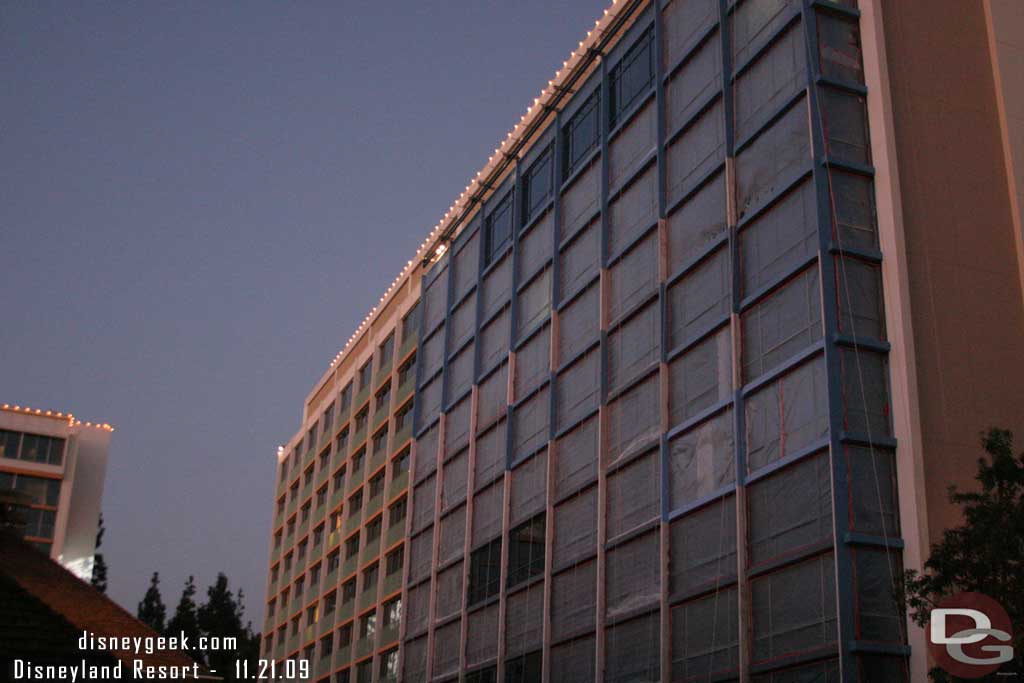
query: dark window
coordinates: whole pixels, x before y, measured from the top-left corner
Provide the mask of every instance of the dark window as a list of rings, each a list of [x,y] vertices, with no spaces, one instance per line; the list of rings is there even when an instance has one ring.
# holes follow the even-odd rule
[[[386,367],[391,362],[394,349],[394,333],[392,332],[387,337],[379,346],[379,367]]]
[[[472,553],[468,589],[467,602],[471,605],[498,594],[500,589],[501,538],[497,538]]]
[[[413,401],[409,401],[395,413],[395,427],[396,431],[401,430],[407,423],[411,423],[412,415]]]
[[[397,597],[383,604],[383,616],[382,623],[385,628],[397,628],[400,622],[402,613],[402,605],[401,598]]]
[[[308,645],[303,652],[303,656],[307,661],[312,661],[314,656],[315,646],[313,645]]]
[[[418,334],[420,305],[418,301],[402,319],[402,335],[403,343],[410,338],[415,338]]]
[[[327,560],[327,569],[328,573],[334,572],[338,569],[340,562],[340,554],[337,550],[328,555]]]
[[[325,524],[321,524],[315,528],[313,534],[313,540],[314,546],[319,545],[322,541],[325,528]]]
[[[337,592],[335,591],[330,593],[325,597],[324,602],[324,614],[327,615],[333,613],[336,607],[337,601]]]
[[[359,638],[368,638],[373,636],[376,631],[376,612],[370,612],[360,617],[359,624]]]
[[[496,670],[495,666],[491,666],[481,669],[466,674],[465,679],[465,683],[496,683]]]
[[[328,487],[325,485],[319,489],[316,494],[316,503],[317,509],[321,507],[326,503],[328,492]]]
[[[352,641],[353,627],[351,622],[339,628],[338,633],[338,645],[339,649],[345,648],[350,646]]]
[[[321,569],[321,565],[317,563],[310,571],[310,579],[311,585],[318,586],[320,579]]]
[[[354,577],[342,584],[342,603],[346,604],[355,599],[356,593],[356,581]]]
[[[333,635],[324,636],[320,641],[320,654],[321,658],[329,657],[333,651]]]
[[[65,440],[61,438],[2,430],[0,430],[0,457],[54,465],[62,464]]]
[[[552,155],[550,147],[541,156],[527,171],[523,179],[523,222],[526,223],[551,197],[553,184],[552,169]]]
[[[356,557],[359,551],[359,536],[358,533],[346,540],[345,549],[345,556],[346,560]]]
[[[400,385],[404,385],[408,381],[414,378],[416,366],[416,355],[414,354],[399,367],[399,373],[398,380]]]
[[[356,670],[356,683],[371,683],[373,674],[372,658],[357,665]]]
[[[371,361],[367,361],[359,370],[358,375],[359,377],[360,391],[370,386],[372,379],[372,365]]]
[[[386,426],[373,435],[372,447],[374,455],[386,449],[388,433],[387,427]]]
[[[377,586],[377,581],[379,574],[379,563],[375,563],[363,571],[363,591],[376,590]]]
[[[541,680],[541,667],[542,657],[541,652],[535,652],[512,659],[506,661],[505,670],[505,679],[506,683],[527,683]]]
[[[339,413],[340,413],[342,419],[346,416],[346,412],[350,407],[353,390],[354,389],[351,380],[343,389],[340,395]]]
[[[317,426],[315,422],[309,429],[307,435],[306,440],[307,446],[307,450],[313,450],[316,442],[317,430]]]
[[[376,541],[380,538],[382,527],[382,514],[366,525],[366,543],[368,544]]]
[[[401,572],[403,567],[404,557],[404,546],[402,546],[389,553],[386,557],[386,576],[390,576],[397,572]]]
[[[363,462],[365,458],[365,448],[361,448],[360,450],[355,453],[352,457],[352,472],[355,473],[359,472],[362,468]]]
[[[336,451],[339,455],[339,457],[343,457],[347,451],[347,445],[349,434],[349,430],[346,426],[339,435],[336,441]]]
[[[332,425],[335,411],[335,405],[333,401],[325,410],[322,417],[322,432],[327,435]]]
[[[593,149],[597,146],[599,138],[599,93],[595,91],[574,115],[564,129],[564,163],[563,176],[567,178],[579,168],[581,163]]]
[[[335,674],[334,683],[350,683],[351,675],[351,669],[346,669]]]
[[[308,546],[308,540],[304,540],[298,544],[298,548],[297,555],[297,559],[301,561],[305,556]]]
[[[333,491],[337,492],[341,490],[343,485],[346,471],[346,469],[343,465],[333,476]]]
[[[363,502],[363,490],[361,489],[353,494],[349,499],[348,503],[349,509],[349,514],[353,515],[357,513],[361,510]]]
[[[407,500],[404,496],[389,507],[389,528],[404,522],[407,514]]]
[[[499,202],[486,219],[485,242],[485,263],[489,264],[499,252],[507,246],[512,236],[512,192],[508,192]]]
[[[382,654],[380,658],[380,680],[385,681],[398,681],[398,671],[399,653],[397,647]]]
[[[545,517],[543,513],[511,530],[509,539],[508,572],[507,585],[510,587],[529,578],[543,573],[545,552]]]
[[[329,443],[328,446],[320,453],[318,457],[319,461],[319,469],[322,470],[329,466],[329,461],[331,453],[331,447]]]
[[[383,493],[384,489],[384,472],[382,471],[370,479],[368,483],[369,495],[371,499],[375,498]]]
[[[313,479],[314,471],[314,467],[310,466],[304,473],[304,485],[308,485],[312,483]]]
[[[621,60],[612,70],[609,83],[610,97],[611,126],[615,125],[623,114],[650,89],[653,84],[655,75],[653,41],[653,30],[649,28],[626,53]]]
[[[369,411],[367,406],[361,410],[357,414],[355,418],[355,428],[357,432],[365,429],[367,425]]]
[[[301,511],[301,522],[305,524],[308,520],[310,515],[311,505],[310,503],[307,503],[302,506]]]
[[[402,473],[409,471],[410,461],[410,452],[408,448],[405,448],[399,455],[392,459],[392,477],[393,479]]]
[[[390,381],[376,394],[376,410],[385,410],[389,407],[391,386]]]

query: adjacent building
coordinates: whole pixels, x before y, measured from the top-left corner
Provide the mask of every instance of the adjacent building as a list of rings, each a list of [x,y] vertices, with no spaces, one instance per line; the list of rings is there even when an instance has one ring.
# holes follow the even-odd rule
[[[19,515],[25,523],[24,535],[27,540],[85,581],[91,580],[109,443],[113,429],[110,425],[80,421],[71,414],[4,404],[0,408],[0,492],[14,492],[19,495]]]
[[[971,486],[979,432],[992,424],[1024,432],[1024,239],[1020,215],[1024,75],[1019,64],[1024,19],[1015,3],[752,0],[620,0],[612,4],[445,216],[307,396],[300,430],[280,451],[263,654],[277,659],[310,658],[319,681],[380,681],[918,681],[928,668],[922,633],[898,614],[890,589],[902,568],[920,568],[929,547],[957,517],[944,498],[949,483]]]

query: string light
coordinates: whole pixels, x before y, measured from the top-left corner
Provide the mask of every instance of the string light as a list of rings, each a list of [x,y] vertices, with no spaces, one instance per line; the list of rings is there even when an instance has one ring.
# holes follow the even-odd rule
[[[585,39],[580,41],[578,50],[574,50],[545,88],[512,129],[484,166],[446,212],[417,250],[416,257],[410,260],[386,290],[378,305],[371,309],[342,348],[331,361],[328,370],[333,370],[345,356],[355,341],[360,338],[377,313],[397,287],[411,272],[415,263],[423,261],[436,237],[446,228],[455,217],[461,214],[469,197],[475,196],[474,187],[478,187],[486,173],[493,170],[504,155],[503,150],[509,143],[520,139],[520,132],[534,123],[537,117],[546,115],[546,101],[557,91],[571,72],[570,63],[574,66],[587,52],[592,43],[597,40],[596,34],[601,34],[607,26],[618,15],[612,11],[622,0],[612,0],[612,6],[604,9],[602,17],[595,22],[595,28],[589,31]],[[430,258],[430,262],[435,262],[447,252],[448,246],[444,244],[437,246]]]
[[[100,429],[110,432],[114,431],[113,427],[107,423],[101,423],[83,422],[75,418],[73,414],[49,410],[35,409],[18,405],[5,404],[0,405],[0,409],[5,411],[35,416],[41,416],[55,418],[63,420],[66,419],[69,426],[78,427],[82,426],[91,428]]]

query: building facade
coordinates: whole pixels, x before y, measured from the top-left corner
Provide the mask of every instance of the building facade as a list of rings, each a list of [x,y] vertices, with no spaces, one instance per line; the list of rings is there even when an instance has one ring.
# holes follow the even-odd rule
[[[85,581],[91,580],[109,442],[113,429],[107,424],[84,423],[67,414],[4,404],[0,408],[0,491],[12,491],[24,496],[24,504],[18,508],[26,524],[24,533],[27,540]]]
[[[878,0],[621,0],[612,5],[430,236],[307,398],[302,429],[282,451],[271,563],[266,652],[279,659],[309,657],[319,679],[339,681],[917,681],[928,668],[922,633],[899,615],[890,590],[903,568],[920,568],[930,544],[957,519],[944,500],[948,484],[971,485],[980,430],[993,425],[1024,430],[1024,305],[1020,211],[1020,82],[1013,57],[1024,19],[1004,2],[889,3]],[[936,73],[964,75],[926,88]],[[279,611],[296,589],[306,597]]]

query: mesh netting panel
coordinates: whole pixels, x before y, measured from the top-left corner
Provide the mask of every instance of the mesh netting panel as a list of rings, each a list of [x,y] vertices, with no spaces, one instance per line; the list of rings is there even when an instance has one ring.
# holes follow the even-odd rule
[[[793,12],[799,10],[800,4],[799,0],[761,0],[740,2],[731,16],[731,27],[733,34],[731,42],[734,64],[742,63],[751,57],[784,23]]]
[[[732,435],[732,411],[728,410],[676,437],[669,441],[669,468],[670,500],[673,511],[695,502],[736,480],[736,455]]]
[[[544,617],[544,582],[534,582],[526,588],[508,596],[507,601],[506,624],[505,638],[506,642],[506,651],[509,656],[523,653],[540,647]]]
[[[551,647],[550,679],[558,683],[593,683],[595,675],[595,639],[592,635]]]
[[[908,667],[905,659],[897,657],[866,654],[861,654],[857,657],[858,665],[859,681],[866,683],[907,683]],[[836,670],[835,677],[826,681],[838,681],[838,673]]]
[[[895,589],[902,577],[902,568],[898,554],[884,551],[858,547],[854,552],[855,591],[857,607],[858,640],[877,641],[893,643],[904,643],[903,626],[899,608],[895,600]]]
[[[570,188],[566,191],[561,200],[562,218],[561,234],[565,236],[570,235],[577,229],[590,220],[599,209],[600,191],[601,167],[599,162],[595,162],[585,171],[580,174]]]
[[[516,337],[520,339],[523,333],[531,330],[549,314],[551,309],[551,268],[546,268],[541,275],[536,277],[519,292],[517,302]]]
[[[551,629],[553,638],[559,639],[593,629],[596,621],[596,560],[592,560],[573,567],[552,577]]]
[[[806,71],[807,55],[802,27],[798,22],[772,42],[771,46],[737,79],[735,87],[736,119],[736,134],[738,138],[746,137],[767,121],[770,116],[805,87],[807,82]]]
[[[474,546],[492,538],[501,532],[502,522],[503,482],[499,480],[496,484],[477,494],[474,499],[472,535],[472,542]]]
[[[597,519],[597,487],[591,488],[573,496],[556,507],[554,511],[555,517],[553,547],[553,563],[556,568],[563,567],[591,554],[596,550]]]
[[[818,248],[818,233],[813,182],[806,181],[785,196],[738,233],[741,290],[744,296],[772,282],[813,255]]]
[[[600,222],[596,220],[571,241],[560,253],[560,267],[559,282],[560,292],[563,297],[574,292],[584,284],[588,282],[597,274],[600,260]]]
[[[421,580],[429,576],[432,568],[433,538],[433,527],[412,538],[409,545],[410,549],[409,566],[409,582],[413,583]]]
[[[828,403],[824,359],[819,355],[749,396],[745,403],[745,412],[748,462],[751,472],[780,458],[794,453],[826,436],[828,432]]]
[[[434,638],[434,661],[433,672],[434,676],[442,676],[453,672],[458,668],[462,641],[461,634],[461,621],[457,620],[437,629]]]
[[[520,278],[526,278],[533,274],[545,261],[551,257],[553,250],[553,212],[549,211],[529,232],[519,238],[519,259],[518,263]]]
[[[421,366],[422,373],[422,377],[426,378],[431,376],[442,367],[445,353],[445,336],[444,329],[442,328],[421,343],[418,360]]]
[[[440,520],[441,538],[439,548],[439,563],[444,563],[462,555],[464,551],[466,520],[466,506],[461,506]]]
[[[652,450],[608,476],[607,485],[607,537],[612,538],[629,531],[657,517],[660,513],[660,495],[661,467],[657,450]],[[642,491],[644,495],[637,495]]]
[[[741,316],[742,334],[741,344],[743,381],[750,382],[821,338],[823,333],[818,268],[814,266],[801,274],[745,312]]]
[[[656,372],[622,394],[608,405],[608,417],[606,435],[606,456],[609,465],[643,448],[660,434],[659,378]]]
[[[832,88],[819,89],[823,120],[823,126],[827,139],[827,146],[829,157],[864,165],[870,165],[871,157],[868,128],[866,100],[863,96]]]
[[[503,419],[477,439],[477,446],[475,466],[475,487],[478,491],[482,486],[488,484],[505,469],[507,448],[506,433],[507,422]]]
[[[605,636],[606,656],[606,683],[655,683],[660,681],[660,628],[658,612],[607,628]]]
[[[802,169],[810,165],[810,140],[808,128],[807,98],[797,103],[785,114],[738,154],[736,163],[737,193],[737,207],[741,218],[779,192]]]
[[[657,529],[616,546],[607,552],[606,579],[607,614],[609,619],[632,612],[649,604],[656,603],[660,596],[660,570],[659,533]]]
[[[609,269],[610,287],[609,317],[615,319],[647,297],[657,291],[659,278],[658,259],[658,237],[656,232],[651,232]]]
[[[445,373],[445,377],[448,388],[448,395],[449,399],[457,397],[470,388],[473,382],[474,349],[470,345],[455,357],[450,359]]]
[[[886,357],[882,354],[861,349],[842,348],[840,352],[841,383],[843,392],[844,428],[848,431],[873,437],[887,436],[891,433],[888,385],[888,374]]]
[[[609,207],[609,253],[618,254],[647,229],[656,223],[658,209],[657,166],[651,166],[637,179],[633,181]],[[653,111],[653,105],[649,105],[648,111]]]
[[[417,391],[416,400],[419,407],[419,411],[418,418],[416,422],[416,430],[422,429],[426,425],[431,423],[440,414],[443,388],[442,377],[438,376],[427,385]]]
[[[512,270],[511,257],[506,255],[500,262],[490,270],[484,278],[482,287],[483,299],[481,310],[482,319],[485,319],[500,308],[504,303],[508,301],[512,285]]]
[[[446,463],[443,468],[442,499],[442,510],[448,510],[466,499],[468,468],[468,450],[464,450]]]
[[[466,658],[468,667],[479,664],[497,655],[499,605],[495,603],[487,607],[473,612],[468,615],[468,631],[470,636],[467,640]]]
[[[840,683],[839,671],[837,659],[824,661],[751,677],[752,683]],[[885,679],[863,678],[864,683],[885,683]]]
[[[436,470],[439,442],[439,429],[436,424],[426,432],[417,440],[416,445],[415,470],[414,474],[415,480],[419,481],[428,474]]]
[[[448,457],[468,445],[470,423],[471,397],[466,395],[456,406],[452,407],[446,415],[445,430],[445,453]],[[471,349],[466,349],[468,354],[471,359]]]
[[[518,400],[527,395],[550,376],[550,339],[549,328],[545,327],[532,336],[516,353],[514,388],[514,398]]]
[[[569,361],[598,338],[600,321],[599,312],[599,289],[597,285],[592,285],[559,312],[559,335],[558,358],[559,364],[563,364]]]
[[[730,327],[724,327],[669,363],[669,401],[670,425],[677,425],[694,417],[702,411],[729,398],[732,392],[732,352]]]
[[[831,553],[754,579],[751,583],[751,610],[753,626],[753,658],[755,662],[768,660],[835,642],[837,636],[836,619],[834,561]]]
[[[508,365],[504,364],[496,371],[487,377],[479,386],[477,414],[478,430],[488,427],[496,420],[506,414],[507,404],[507,385]]]
[[[756,482],[748,487],[750,548],[750,561],[755,564],[832,537],[831,474],[827,454],[820,453]]]
[[[434,619],[435,623],[442,621],[454,615],[461,609],[463,590],[463,565],[461,561],[437,574],[437,596]]]
[[[725,123],[723,106],[720,99],[700,115],[668,149],[666,162],[668,169],[668,202],[675,202],[696,186],[699,181],[724,161]]]
[[[458,299],[472,288],[477,282],[479,263],[479,241],[480,235],[479,230],[467,240],[454,257],[453,274],[453,298]],[[471,225],[469,231],[475,228]],[[480,223],[475,221],[476,226]]]
[[[679,61],[699,39],[709,27],[718,22],[719,18],[718,3],[714,0],[672,0],[663,8],[663,50],[665,67],[669,67]],[[718,45],[717,41],[711,40],[712,45]]]
[[[545,387],[516,407],[513,413],[513,454],[515,458],[520,458],[532,452],[548,441],[550,404],[549,406],[549,387]]]
[[[731,274],[727,249],[720,249],[691,271],[682,279],[669,287],[667,293],[667,319],[669,343],[674,349],[691,339],[728,314],[731,309]]]
[[[896,467],[894,454],[888,450],[845,445],[844,449],[847,465],[852,529],[859,532],[890,537],[899,536],[899,520],[896,481]]]
[[[430,582],[425,582],[408,590],[405,609],[406,629],[409,634],[416,634],[427,627],[429,616],[429,605],[431,586]]]
[[[517,466],[512,472],[512,482],[510,512],[510,524],[515,525],[544,510],[546,502],[547,459],[547,453],[542,451],[525,462]]]
[[[854,247],[877,248],[878,244],[877,222],[875,209],[873,184],[871,178],[830,169],[829,177],[832,204],[834,209],[834,235],[844,248]]]
[[[702,680],[714,672],[720,673],[737,670],[738,664],[738,641],[739,637],[737,600],[738,594],[735,588],[721,590],[705,597],[674,607],[671,612],[672,644],[672,670],[673,680],[685,681]]]
[[[425,636],[412,641],[409,641],[405,644],[403,656],[403,673],[402,680],[412,683],[423,683],[426,681],[427,659],[427,637]]]
[[[456,307],[451,314],[448,321],[448,353],[452,353],[474,334],[476,318],[476,297],[475,292]]]
[[[597,479],[598,443],[598,421],[596,416],[588,419],[556,441],[555,456],[554,484],[556,497],[560,497]]]
[[[672,521],[670,528],[670,588],[673,595],[688,594],[702,588],[727,583],[735,579],[737,570],[736,549],[736,507],[735,498],[731,496]]]
[[[557,423],[555,429],[560,430],[575,422],[597,408],[599,401],[601,384],[600,379],[601,366],[600,349],[594,348],[558,375],[558,380],[555,386]]]
[[[482,328],[478,343],[480,358],[481,369],[489,368],[507,355],[509,349],[510,327],[510,308],[506,307],[498,316]]]
[[[652,302],[613,329],[608,334],[607,344],[608,354],[608,377],[610,390],[615,390],[651,367],[659,359],[660,339],[660,313],[658,302]]]
[[[657,108],[652,100],[629,123],[625,129],[621,130],[609,144],[609,186],[614,188],[634,174],[642,160],[655,150],[657,129]],[[656,167],[654,178],[643,181],[649,185],[647,198],[638,202],[640,210],[648,213],[647,218],[656,217],[657,206]],[[621,246],[617,236],[612,243]],[[612,223],[616,222],[613,209]],[[618,247],[613,247],[612,252],[618,251]],[[618,232],[618,226],[612,230]]]
[[[432,523],[435,509],[435,493],[436,475],[431,475],[415,488],[413,494],[413,510],[411,531],[415,532]]]
[[[447,289],[448,283],[447,268],[439,271],[436,277],[423,289],[422,302],[423,330],[432,330],[445,316],[447,309]]]
[[[667,221],[669,256],[669,273],[675,273],[683,266],[689,263],[711,243],[723,237],[727,231],[725,174],[719,174],[703,187],[676,211],[669,215]],[[716,48],[710,51],[716,55],[720,51]]]

